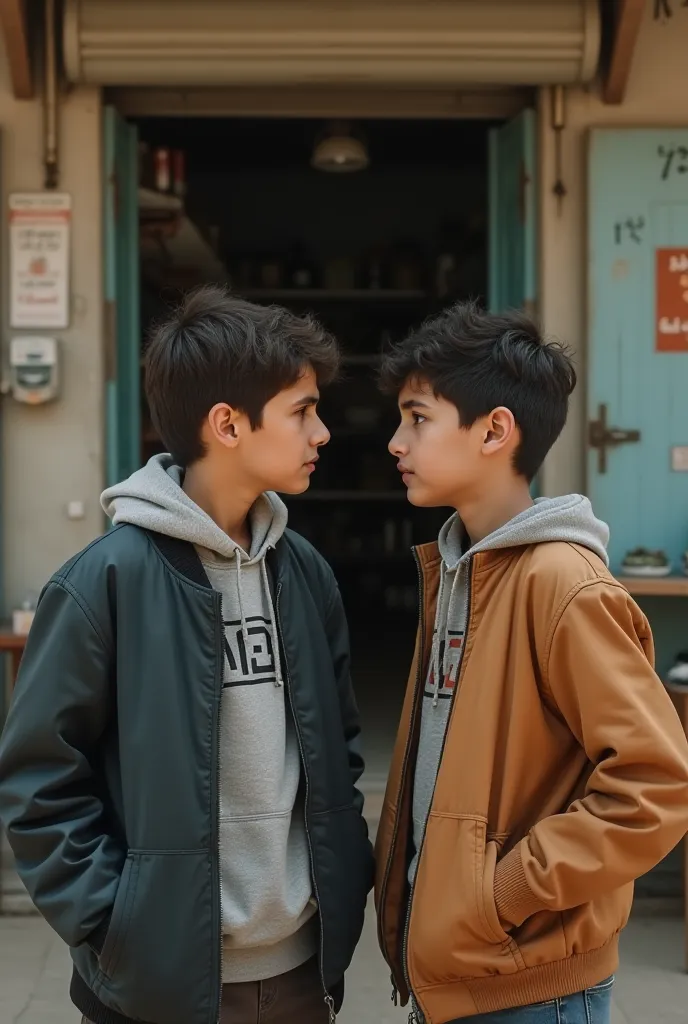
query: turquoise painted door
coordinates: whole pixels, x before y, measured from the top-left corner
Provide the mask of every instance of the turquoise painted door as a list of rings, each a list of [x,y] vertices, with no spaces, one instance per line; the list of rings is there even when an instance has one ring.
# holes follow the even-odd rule
[[[528,108],[515,118],[490,132],[488,168],[489,180],[489,252],[488,285],[489,309],[494,312],[510,309],[523,309],[532,314],[536,308],[537,231],[535,170],[536,166],[536,113]],[[535,498],[540,491],[537,477],[530,490]]]
[[[534,311],[536,300],[536,193],[535,179],[536,159],[536,116],[533,110],[528,109],[499,128],[491,130],[489,137],[489,305],[492,312],[516,307]]]
[[[617,571],[626,551],[637,546],[665,549],[676,565],[688,544],[688,473],[671,467],[685,463],[688,453],[673,447],[688,446],[688,329],[688,271],[688,129],[609,129],[592,131],[589,150],[588,409],[591,433],[588,437],[588,490],[598,514],[611,524],[611,565]],[[620,443],[597,448],[602,422],[613,432]],[[638,442],[628,438],[628,431],[641,433]],[[685,269],[680,257],[685,250]]]
[[[140,465],[140,347],[138,190],[138,149],[136,128],[123,120],[111,106],[104,110],[104,274],[106,349],[106,476],[108,486],[126,477]]]

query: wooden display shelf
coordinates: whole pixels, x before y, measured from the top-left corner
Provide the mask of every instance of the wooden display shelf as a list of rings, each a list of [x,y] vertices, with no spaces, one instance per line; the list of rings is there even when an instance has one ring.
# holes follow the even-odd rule
[[[617,575],[618,581],[623,584],[632,595],[639,596],[684,597],[688,597],[688,576],[678,575],[672,575],[664,577],[635,577],[624,575]]]
[[[294,288],[251,288],[243,289],[237,285],[236,292],[247,299],[285,301],[291,299],[308,301],[312,300],[321,301],[355,301],[380,302],[401,301],[405,302],[422,301],[429,299],[429,293],[423,290],[379,289],[328,289],[308,288],[304,289]]]

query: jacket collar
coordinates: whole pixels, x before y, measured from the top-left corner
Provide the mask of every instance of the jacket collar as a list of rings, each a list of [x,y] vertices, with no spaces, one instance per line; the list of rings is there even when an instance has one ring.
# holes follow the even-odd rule
[[[196,549],[192,543],[149,530],[144,531],[163,557],[183,576],[193,583],[209,590],[213,589]],[[282,555],[283,546],[280,541],[276,548],[267,553],[267,562],[269,571],[268,575],[271,593],[274,601],[274,580],[280,582],[283,576],[284,562]]]
[[[210,582],[196,550],[192,543],[149,530],[144,531],[163,557],[183,576],[195,584],[207,589],[212,590]]]
[[[438,571],[442,561],[437,542],[432,542],[415,547],[415,552],[420,568],[424,575],[429,576]],[[476,572],[481,572],[489,569],[493,566],[498,564],[513,553],[513,548],[497,548],[475,553],[472,557]]]

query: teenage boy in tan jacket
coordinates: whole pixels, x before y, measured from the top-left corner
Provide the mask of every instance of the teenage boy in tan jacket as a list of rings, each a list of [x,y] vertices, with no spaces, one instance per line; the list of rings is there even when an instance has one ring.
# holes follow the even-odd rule
[[[390,444],[414,506],[450,506],[457,510],[440,532],[439,543],[417,548],[421,609],[417,645],[378,834],[376,895],[381,946],[403,1003],[412,998],[411,1020],[438,1024],[470,1017],[486,1024],[608,1024],[619,934],[630,913],[634,880],[661,860],[688,830],[688,745],[669,698],[653,670],[653,641],[646,617],[606,567],[607,526],[595,519],[588,500],[578,495],[532,501],[529,486],[564,424],[576,374],[563,348],[543,341],[535,325],[521,314],[487,315],[472,305],[458,305],[429,322],[389,354],[383,366],[383,387],[398,396],[402,422]]]

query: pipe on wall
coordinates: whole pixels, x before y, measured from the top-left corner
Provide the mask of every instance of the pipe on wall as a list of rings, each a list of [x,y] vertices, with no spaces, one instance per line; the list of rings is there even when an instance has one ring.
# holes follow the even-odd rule
[[[44,184],[46,189],[57,189],[59,181],[59,160],[58,75],[56,13],[56,0],[44,0],[44,97],[43,101],[44,113]]]

